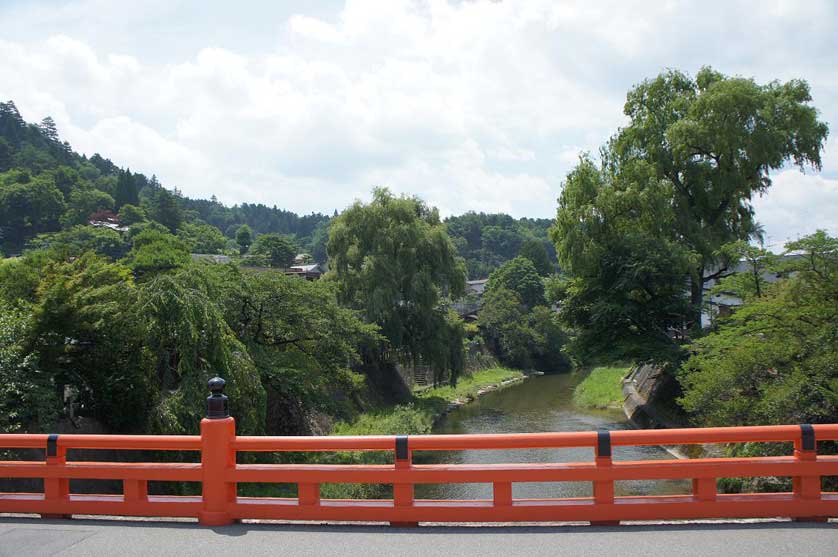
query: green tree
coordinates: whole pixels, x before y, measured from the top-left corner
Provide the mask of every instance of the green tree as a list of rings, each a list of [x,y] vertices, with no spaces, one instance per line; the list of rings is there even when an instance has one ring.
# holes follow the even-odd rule
[[[120,171],[118,174],[114,195],[116,209],[121,209],[123,206],[128,204],[136,206],[140,204],[139,195],[139,190],[138,185],[134,177],[131,173],[130,169],[124,171]]]
[[[127,265],[138,275],[145,275],[173,269],[186,265],[190,260],[190,254],[187,246],[184,242],[173,235],[152,229],[141,232],[132,238],[132,248],[126,258]]]
[[[766,277],[767,273],[776,266],[779,260],[777,256],[771,252],[743,241],[739,241],[722,246],[719,251],[722,258],[730,263],[724,266],[729,267],[738,263],[744,267],[744,272],[734,272],[720,280],[718,284],[711,289],[711,293],[722,292],[732,293],[745,300],[762,297],[769,283]]]
[[[41,249],[48,249],[58,253],[64,258],[77,257],[89,251],[93,251],[106,256],[113,260],[121,259],[126,253],[129,247],[120,233],[109,228],[78,225],[69,229],[58,232],[39,235],[30,243],[32,248]]]
[[[298,408],[312,409],[348,417],[352,413],[346,408],[348,401],[363,387],[363,377],[352,372],[349,365],[359,361],[358,346],[378,340],[377,327],[364,323],[354,311],[341,307],[337,302],[333,285],[325,281],[306,281],[276,273],[246,273],[231,265],[221,266],[208,266],[201,271],[208,284],[208,291],[224,308],[227,322],[252,357],[260,373],[268,398],[266,434],[290,434],[304,431],[307,427],[301,420]]]
[[[95,189],[74,189],[70,193],[66,204],[67,208],[60,220],[63,227],[67,228],[77,225],[87,224],[90,216],[99,211],[104,210],[111,210],[114,206],[114,201],[112,197],[106,193]]]
[[[721,319],[717,330],[691,344],[691,357],[684,363],[679,376],[684,392],[681,403],[699,425],[748,425],[790,423],[834,423],[838,414],[838,305],[838,240],[820,231],[812,235],[786,245],[788,251],[799,255],[786,269],[794,273],[786,279],[765,287],[759,297],[754,296],[728,318]]]
[[[497,288],[504,288],[515,292],[527,308],[532,308],[546,303],[544,295],[544,284],[531,260],[524,257],[517,257],[505,263],[491,274],[486,288],[490,290]]]
[[[288,268],[297,252],[297,248],[293,241],[287,237],[279,234],[271,233],[258,236],[252,246],[250,251],[255,255],[261,255],[265,257],[271,267],[280,268]]]
[[[221,307],[213,301],[208,285],[199,267],[191,266],[175,272],[155,275],[139,287],[137,317],[144,326],[142,337],[146,350],[150,353],[155,382],[159,392],[154,405],[149,408],[151,431],[163,433],[197,433],[201,417],[205,414],[206,381],[217,374],[226,380],[231,413],[236,419],[238,428],[251,434],[264,433],[265,407],[265,391],[260,381],[259,374],[248,352],[226,323]]]
[[[540,276],[545,277],[549,275],[554,271],[554,267],[551,261],[548,253],[543,242],[533,238],[530,238],[523,243],[518,253],[518,257],[523,257],[530,260]]]
[[[4,138],[0,136],[0,172],[5,172],[12,168],[14,161],[14,149],[10,143]]]
[[[323,264],[327,262],[328,257],[326,249],[329,235],[329,223],[327,220],[316,228],[313,234],[311,244],[311,254],[315,262]]]
[[[11,433],[45,430],[49,429],[56,420],[60,404],[56,388],[50,376],[34,365],[34,356],[26,351],[25,345],[32,323],[31,307],[15,308],[0,299],[0,432]]]
[[[807,165],[820,169],[821,151],[828,133],[828,125],[818,120],[818,111],[810,105],[811,97],[808,84],[801,80],[760,84],[751,79],[725,76],[705,66],[693,79],[681,72],[670,70],[636,86],[628,94],[624,111],[630,122],[613,137],[603,153],[609,172],[622,175],[641,187],[651,178],[666,180],[672,187],[672,209],[676,215],[672,237],[699,256],[691,268],[692,320],[697,323],[705,283],[717,277],[710,273],[718,261],[718,250],[724,244],[739,240],[747,241],[758,233],[751,201],[753,196],[767,191],[771,184],[769,173],[790,161],[802,169]]]
[[[59,166],[54,172],[54,186],[59,189],[65,197],[65,199],[68,198],[73,190],[80,186],[82,180],[78,172],[73,168],[66,166]]]
[[[481,310],[478,316],[478,327],[486,344],[494,355],[504,364],[525,369],[533,368],[549,372],[566,371],[571,368],[571,362],[566,353],[568,339],[555,312],[544,306],[536,306],[530,310],[515,291],[499,285],[484,293]]]
[[[140,207],[130,204],[125,204],[121,206],[118,217],[119,215],[120,225],[129,226],[146,221],[147,217],[145,211]]]
[[[193,253],[212,254],[217,254],[222,253],[226,245],[227,240],[221,232],[215,227],[204,223],[196,222],[194,223],[184,223],[177,233],[177,236],[187,245],[189,250]]]
[[[64,212],[64,199],[61,193],[45,175],[32,178],[26,173],[10,172],[0,176],[0,226],[7,251],[17,251],[22,247],[25,241],[39,233],[53,231],[59,228],[59,216]]]
[[[134,316],[135,292],[129,268],[117,263],[111,263],[99,256],[89,253],[68,262],[58,262],[47,267],[38,291],[38,298],[33,311],[33,322],[25,350],[33,355],[36,368],[51,377],[60,401],[66,386],[77,392],[78,402],[83,414],[93,417],[110,427],[124,431],[143,425],[146,415],[145,400],[150,380],[143,364],[144,353],[141,347],[142,332]]]
[[[238,227],[235,232],[235,239],[240,249],[240,254],[245,254],[249,249],[253,240],[253,236],[251,228],[246,224]]]
[[[148,199],[143,201],[143,206],[149,218],[165,226],[170,232],[175,233],[181,225],[183,218],[182,211],[178,205],[178,201],[176,195],[161,187],[156,189]]]
[[[374,190],[372,203],[357,202],[332,221],[329,233],[328,251],[330,259],[330,276],[337,284],[339,300],[350,307],[361,311],[367,320],[380,326],[382,333],[394,348],[417,360],[440,362],[439,327],[445,326],[447,313],[438,306],[442,295],[461,296],[464,290],[465,269],[435,209],[430,208],[418,198],[394,197],[385,187]],[[462,351],[462,344],[456,349]]]
[[[649,178],[641,184],[631,181],[630,177],[614,176],[601,172],[588,157],[583,157],[578,165],[568,176],[560,195],[556,224],[551,232],[562,268],[570,277],[560,285],[563,320],[578,330],[577,340],[579,352],[600,353],[607,351],[614,358],[632,357],[669,356],[678,351],[676,337],[683,327],[689,308],[684,292],[686,279],[693,264],[693,254],[669,237],[676,217],[670,209],[671,187],[666,181]]]

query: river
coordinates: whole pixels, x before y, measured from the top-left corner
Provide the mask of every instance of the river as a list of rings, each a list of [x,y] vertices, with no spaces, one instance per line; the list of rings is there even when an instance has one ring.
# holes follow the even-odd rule
[[[577,431],[626,429],[630,427],[620,409],[595,410],[578,408],[573,402],[572,394],[575,386],[585,377],[582,373],[536,376],[516,385],[489,393],[443,417],[434,429],[435,434],[457,434]],[[593,461],[593,450],[588,448],[561,449],[481,450],[417,453],[415,461],[423,463],[435,462],[457,464],[498,463],[559,462]],[[549,483],[513,483],[513,498],[572,497],[590,497],[592,492],[591,482],[553,482]],[[492,484],[435,484],[416,486],[416,497],[424,499],[492,499]],[[669,494],[690,493],[690,484],[685,481],[617,481],[615,485],[615,495]],[[613,460],[640,460],[668,459],[675,458],[659,447],[613,447]]]

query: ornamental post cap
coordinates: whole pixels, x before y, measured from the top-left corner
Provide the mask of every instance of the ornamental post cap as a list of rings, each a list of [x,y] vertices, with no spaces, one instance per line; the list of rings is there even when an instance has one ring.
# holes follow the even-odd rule
[[[219,377],[214,377],[208,381],[208,387],[212,394],[206,400],[206,418],[211,419],[221,419],[230,417],[229,411],[228,398],[223,392],[226,383],[225,380]]]
[[[214,395],[218,394],[222,394],[226,384],[226,382],[223,378],[219,377],[214,377],[208,381],[208,388]]]

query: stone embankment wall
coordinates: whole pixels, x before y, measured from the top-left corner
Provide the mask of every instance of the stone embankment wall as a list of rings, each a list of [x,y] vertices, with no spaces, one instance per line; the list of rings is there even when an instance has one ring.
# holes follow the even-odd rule
[[[666,400],[676,396],[677,386],[674,379],[662,366],[651,363],[635,365],[623,380],[622,392],[624,397],[623,408],[625,415],[634,426],[641,429],[656,429],[689,427],[685,421],[675,419],[661,409],[661,400]],[[713,456],[721,456],[721,448],[716,445],[676,445],[662,447],[678,458],[697,458]]]

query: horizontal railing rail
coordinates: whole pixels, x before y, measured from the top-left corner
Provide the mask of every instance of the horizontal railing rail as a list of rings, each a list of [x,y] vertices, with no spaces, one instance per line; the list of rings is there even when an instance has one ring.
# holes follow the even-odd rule
[[[234,420],[228,416],[222,381],[215,378],[199,436],[0,434],[0,449],[43,449],[45,460],[0,460],[0,478],[43,479],[43,493],[0,493],[0,513],[35,513],[52,517],[97,514],[133,516],[196,517],[206,525],[220,525],[243,519],[382,521],[398,524],[426,522],[589,521],[598,525],[629,520],[770,517],[787,517],[812,520],[838,516],[838,493],[822,491],[822,477],[838,475],[838,456],[818,455],[818,441],[838,441],[838,424],[792,425],[715,428],[471,435],[284,437],[236,436]],[[615,446],[792,442],[794,453],[786,456],[639,461],[614,461],[611,453]],[[592,448],[593,461],[491,464],[417,464],[412,461],[416,451],[441,451]],[[383,451],[393,454],[393,464],[237,464],[239,452],[354,452]],[[68,462],[67,451],[81,449],[160,451],[190,451],[200,453],[200,463],[162,462]],[[426,500],[413,497],[416,484],[492,484],[491,500]],[[544,498],[513,498],[513,484],[534,482],[591,482],[592,497]],[[779,493],[718,494],[718,478],[763,477],[792,477],[792,491]],[[689,494],[660,496],[615,496],[615,482],[635,480],[685,480],[693,482]],[[392,484],[392,499],[325,499],[320,497],[322,484]],[[238,484],[297,484],[297,497],[239,497]],[[123,494],[97,495],[71,493],[69,480],[122,480]],[[148,494],[148,482],[200,482],[201,496],[165,496]]]

